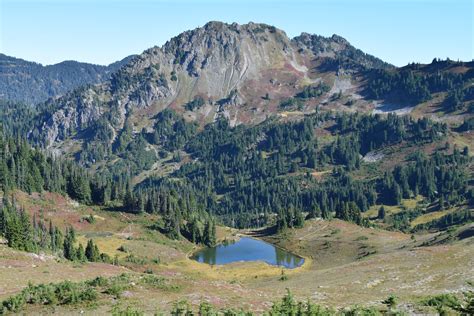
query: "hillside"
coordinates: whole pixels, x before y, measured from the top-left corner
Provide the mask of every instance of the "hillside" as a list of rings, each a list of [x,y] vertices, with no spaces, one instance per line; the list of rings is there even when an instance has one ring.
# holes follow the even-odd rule
[[[340,220],[309,220],[302,229],[290,230],[282,234],[262,237],[305,257],[308,262],[301,268],[285,271],[285,280],[281,280],[282,269],[261,263],[238,263],[222,266],[211,266],[194,262],[188,256],[194,248],[187,240],[172,241],[150,226],[158,217],[147,214],[130,214],[81,205],[59,195],[45,192],[41,195],[15,192],[15,200],[31,214],[46,222],[50,220],[62,230],[71,225],[76,229],[77,245],[91,239],[112,258],[118,255],[118,264],[69,262],[59,256],[46,253],[33,254],[17,251],[0,244],[0,275],[4,281],[0,287],[0,299],[5,299],[26,287],[30,281],[34,284],[58,283],[65,279],[77,282],[93,280],[99,275],[103,279],[100,284],[107,284],[92,303],[41,304],[29,303],[22,308],[29,313],[69,313],[80,310],[90,313],[111,313],[115,309],[124,310],[129,307],[148,314],[158,311],[167,313],[180,301],[184,300],[195,309],[203,300],[217,307],[249,310],[258,313],[269,309],[276,300],[284,295],[288,287],[298,299],[304,301],[308,299],[321,305],[336,308],[352,308],[355,304],[385,310],[382,301],[393,293],[399,300],[398,309],[405,312],[432,313],[436,310],[423,304],[428,295],[435,297],[444,293],[453,293],[470,288],[465,282],[470,279],[474,263],[471,256],[473,249],[472,239],[463,237],[463,232],[472,230],[472,226],[463,226],[449,232],[411,235],[402,233],[363,227]],[[243,234],[254,235],[260,231],[240,231],[219,227],[219,241]],[[449,241],[427,245],[431,242],[445,239],[449,235]],[[92,215],[97,219],[93,223],[84,220]]]
[[[50,98],[58,97],[81,86],[89,84],[96,84],[110,79],[112,73],[113,73],[129,62],[134,56],[130,56],[107,66],[103,66],[77,62],[75,61],[65,61],[57,64],[44,66],[40,64],[0,54],[0,100],[17,102],[32,105],[45,101]]]

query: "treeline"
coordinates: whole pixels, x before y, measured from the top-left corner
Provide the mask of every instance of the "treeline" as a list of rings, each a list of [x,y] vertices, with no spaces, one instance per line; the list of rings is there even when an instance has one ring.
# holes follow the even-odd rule
[[[468,223],[474,221],[474,213],[471,208],[459,211],[449,213],[437,219],[424,224],[420,224],[414,227],[412,231],[431,230],[443,230],[448,228],[454,225],[458,225]]]
[[[406,116],[321,113],[310,115],[299,121],[283,123],[271,120],[255,126],[231,126],[223,117],[196,134],[196,125],[187,122],[169,109],[157,115],[153,132],[146,131],[133,135],[130,124],[126,123],[125,129],[115,142],[113,150],[124,158],[111,165],[100,169],[92,176],[85,172],[74,163],[52,158],[28,147],[27,142],[3,138],[0,145],[4,178],[0,182],[5,189],[18,188],[28,192],[46,190],[66,194],[83,203],[123,205],[123,211],[160,214],[162,219],[156,226],[172,238],[186,238],[194,242],[211,245],[215,243],[215,215],[225,224],[236,227],[260,227],[266,225],[275,225],[280,229],[301,226],[305,217],[336,217],[363,225],[368,225],[360,214],[377,203],[397,205],[403,199],[422,194],[431,202],[440,199],[443,206],[456,205],[467,200],[467,181],[463,173],[469,159],[467,153],[456,150],[452,156],[416,157],[405,167],[398,167],[382,176],[370,179],[352,177],[352,173],[360,168],[363,154],[389,146],[404,143],[412,145],[441,141],[447,133],[447,125],[424,118],[416,120]],[[131,180],[137,170],[148,167],[156,161],[155,150],[146,150],[150,143],[156,145],[164,152],[163,156],[184,151],[192,160],[182,165],[180,169],[163,178],[149,178],[134,188]],[[316,170],[329,172],[321,181],[311,174]],[[323,129],[331,134],[329,140],[321,138],[317,131]]]
[[[294,96],[282,101],[280,104],[280,107],[285,108],[289,108],[296,107],[300,110],[304,104],[303,102],[308,99],[315,98],[319,97],[330,91],[330,87],[323,82],[322,82],[315,86],[309,85],[303,88],[303,90]],[[265,99],[269,99],[268,93],[265,97]]]
[[[180,181],[175,181],[161,178],[159,179],[150,178],[137,187],[135,191],[130,193],[129,197],[125,201],[125,207],[131,209],[135,209],[152,214],[160,214],[162,219],[155,226],[169,237],[174,239],[178,239],[183,237],[194,243],[212,246],[216,244],[216,220],[201,202],[203,196],[198,198],[199,193],[189,186]]]
[[[366,90],[367,95],[372,98],[376,99],[397,100],[401,99],[414,105],[420,103],[430,100],[433,93],[444,92],[448,93],[444,105],[447,110],[454,111],[462,108],[465,101],[473,100],[471,89],[463,86],[474,77],[472,70],[462,74],[443,69],[450,66],[451,61],[444,61],[434,60],[432,64],[427,66],[422,66],[418,64],[413,64],[405,67],[399,70],[374,69],[369,72],[369,81]]]
[[[7,192],[14,189],[18,189],[29,193],[46,191],[64,194],[84,204],[106,205],[112,201],[122,202],[129,197],[132,191],[131,179],[132,175],[131,170],[126,166],[118,165],[113,168],[93,174],[88,172],[74,161],[58,158],[46,154],[42,151],[31,147],[27,141],[19,137],[7,137],[0,132],[0,190]],[[138,206],[134,204],[130,211],[138,211]]]
[[[100,252],[98,248],[90,238],[85,248],[80,244],[76,247],[77,241],[75,231],[72,227],[66,229],[65,233],[52,224],[52,220],[46,221],[41,212],[38,219],[36,212],[32,220],[29,216],[23,209],[19,209],[16,205],[4,197],[0,209],[0,234],[6,238],[8,246],[15,249],[31,252],[47,251],[54,254],[59,255],[68,260],[75,261],[84,262],[88,261],[93,262],[112,262],[109,256]]]
[[[123,174],[123,170],[127,170],[127,173],[132,176],[136,175],[141,171],[150,169],[155,162],[161,158],[166,158],[172,152],[182,149],[185,144],[196,134],[197,124],[186,123],[182,117],[171,110],[166,109],[154,116],[155,122],[152,131],[143,130],[138,133],[134,133],[131,123],[127,118],[123,128],[115,139],[113,138],[115,134],[110,124],[108,119],[101,119],[88,128],[86,134],[88,141],[84,143],[78,159],[79,164],[89,167],[94,165],[97,161],[112,160],[117,160],[114,164],[107,166],[106,171],[113,177]],[[161,149],[157,152],[151,149],[151,145],[156,145]]]
[[[163,216],[164,222],[162,229],[171,237],[176,238],[183,236],[196,243],[202,243],[210,245],[215,243],[215,221],[206,213],[202,207],[198,208],[193,199],[186,195],[178,196],[175,191],[169,189],[151,190],[146,192],[134,191],[131,182],[131,174],[129,169],[124,173],[125,167],[115,166],[115,170],[97,173],[93,175],[85,171],[73,161],[58,159],[45,155],[42,151],[31,148],[25,140],[18,138],[0,137],[0,190],[7,192],[14,189],[18,189],[29,193],[47,191],[64,194],[84,204],[106,205],[117,202],[123,206],[121,210],[135,213],[146,212],[159,214]]]
[[[157,159],[156,151],[150,150],[149,143],[150,139],[146,132],[143,131],[135,135],[132,128],[131,122],[127,119],[122,130],[118,133],[117,137],[113,138],[115,133],[108,119],[100,119],[86,130],[87,140],[83,145],[77,160],[78,163],[86,167],[91,167],[99,161],[116,160],[116,163],[107,166],[107,172],[113,175],[121,175],[125,169],[129,175],[135,175],[142,171],[150,168]]]
[[[47,99],[62,95],[79,87],[89,84],[94,84],[102,82],[110,78],[111,74],[116,71],[130,60],[130,56],[107,66],[97,65],[72,61],[65,61],[57,64],[45,66],[34,62],[30,62],[1,54],[0,57],[0,67],[2,75],[0,78],[0,91],[2,91],[2,98],[31,105],[46,101]]]
[[[191,101],[185,104],[185,109],[189,111],[193,111],[196,109],[198,109],[204,105],[206,101],[202,97],[198,96]]]
[[[320,83],[316,86],[307,86],[300,92],[295,96],[302,99],[306,99],[318,97],[330,91],[330,87],[324,83],[322,83],[324,82]]]
[[[32,148],[24,139],[0,136],[0,189],[5,192],[15,189],[18,189],[29,193],[34,192],[42,192],[43,190],[65,194],[78,201],[86,204],[91,203],[102,204],[104,201],[104,188],[101,182],[96,179],[72,161],[57,159],[46,155],[42,152]]]
[[[435,152],[430,158],[420,152],[415,153],[407,164],[396,166],[393,171],[385,174],[379,186],[379,202],[384,204],[393,205],[398,205],[402,198],[408,199],[416,196],[419,194],[424,196],[428,202],[433,202],[437,200],[441,209],[456,205],[466,201],[474,202],[472,198],[474,194],[473,188],[469,188],[468,184],[469,176],[466,172],[465,167],[471,159],[468,154],[467,146],[462,153],[455,147],[452,155],[444,155],[439,152]]]
[[[461,132],[468,132],[474,130],[474,117],[468,117],[470,118],[465,118],[462,124],[458,129]],[[474,105],[473,108],[474,110]],[[473,112],[474,114],[474,111]]]
[[[360,214],[377,203],[398,204],[402,199],[421,194],[431,201],[438,199],[446,206],[462,203],[467,200],[467,182],[463,172],[469,159],[467,153],[456,151],[451,158],[440,155],[429,158],[416,158],[406,167],[399,167],[384,176],[370,179],[352,177],[352,173],[360,168],[363,154],[389,146],[404,143],[412,145],[441,141],[448,132],[447,125],[424,118],[416,120],[407,116],[321,113],[310,115],[299,121],[283,123],[271,120],[255,126],[243,126],[231,127],[226,119],[219,119],[196,134],[196,127],[169,109],[157,115],[154,132],[144,131],[134,135],[129,122],[112,145],[112,150],[122,158],[112,165],[102,167],[92,176],[72,162],[55,159],[29,147],[25,141],[3,137],[0,141],[2,177],[0,183],[4,190],[16,188],[29,192],[46,190],[66,194],[83,203],[124,205],[122,210],[130,212],[146,212],[160,214],[163,220],[156,226],[172,238],[184,237],[194,242],[212,245],[215,241],[215,215],[225,224],[237,227],[258,227],[275,224],[279,229],[301,226],[303,217],[336,217],[363,225],[367,224]],[[163,178],[151,178],[134,187],[131,180],[138,171],[150,167],[157,159],[155,151],[148,148],[152,144],[157,145],[163,157],[184,152],[191,157],[191,161],[183,164],[180,169]],[[311,174],[316,170],[330,173],[321,180]],[[317,132],[322,129],[331,135],[323,140]],[[94,137],[101,134],[109,135],[105,125]]]
[[[157,115],[154,127],[154,131],[148,135],[149,143],[160,145],[165,149],[169,151],[180,149],[196,134],[197,124],[187,123],[184,121],[183,117],[170,110],[166,109]]]
[[[290,123],[267,122],[254,127],[239,126],[232,129],[224,118],[209,126],[186,144],[185,149],[194,158],[193,162],[184,165],[172,175],[179,178],[186,191],[195,194],[197,201],[208,211],[219,216],[225,224],[238,227],[253,227],[275,223],[280,228],[301,226],[301,213],[307,213],[309,217],[321,216],[328,219],[335,210],[335,216],[361,224],[366,224],[360,214],[376,203],[385,187],[378,184],[379,181],[354,180],[349,172],[358,169],[361,164],[361,156],[371,151],[402,142],[415,143],[426,143],[442,139],[447,131],[446,125],[432,122],[427,119],[414,120],[408,117],[401,117],[391,114],[385,117],[380,115],[340,114],[326,113],[308,116],[301,121]],[[335,135],[334,141],[323,144],[314,130],[325,125],[330,126],[329,131]],[[332,168],[333,172],[322,183],[309,174],[316,169],[323,170]],[[153,182],[145,182],[144,186],[153,186]]]
[[[38,111],[37,107],[28,104],[0,99],[0,121],[2,125],[4,133],[10,136],[26,135],[31,127],[31,122],[34,116],[37,115]]]
[[[361,154],[386,146],[396,144],[405,141],[412,143],[430,143],[441,139],[448,133],[448,128],[446,124],[432,121],[427,118],[414,119],[409,116],[399,116],[390,112],[387,116],[378,115],[344,114],[339,115],[335,118],[336,124],[333,128],[333,132],[345,134],[350,133],[356,135]]]

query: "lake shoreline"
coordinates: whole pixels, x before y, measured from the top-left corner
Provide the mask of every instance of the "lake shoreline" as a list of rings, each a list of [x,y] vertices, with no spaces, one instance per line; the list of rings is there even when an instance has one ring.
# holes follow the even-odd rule
[[[225,238],[213,247],[209,247],[203,246],[195,247],[187,254],[187,258],[193,261],[211,266],[222,266],[234,263],[261,262],[269,266],[289,270],[295,270],[307,266],[309,259],[273,243],[258,237],[242,232],[238,232],[230,238]],[[237,244],[242,241],[244,244]],[[273,253],[274,249],[277,252]],[[219,260],[218,256],[222,257]],[[253,256],[256,256],[254,261]],[[231,250],[232,247],[236,249]]]

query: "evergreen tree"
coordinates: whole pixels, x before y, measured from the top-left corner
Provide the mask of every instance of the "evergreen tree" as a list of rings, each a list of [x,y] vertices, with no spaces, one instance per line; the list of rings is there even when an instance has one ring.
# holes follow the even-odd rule
[[[77,248],[75,256],[75,260],[80,261],[78,262],[83,262],[87,261],[87,260],[84,249],[82,245],[83,244],[79,244],[78,248]]]
[[[384,220],[386,215],[386,212],[384,206],[381,206],[378,211],[378,215],[377,218],[381,220]]]
[[[100,253],[98,249],[97,245],[95,245],[92,239],[89,239],[86,247],[85,254],[86,257],[88,261],[92,262],[96,262],[100,260]]]
[[[211,220],[208,220],[205,225],[204,233],[203,234],[203,238],[204,244],[205,244],[210,247],[214,246],[216,243],[216,227],[215,223]]]
[[[75,232],[73,227],[69,227],[66,231],[66,232],[63,244],[63,254],[65,258],[72,261],[76,260],[76,252],[74,248],[74,245],[76,241]]]

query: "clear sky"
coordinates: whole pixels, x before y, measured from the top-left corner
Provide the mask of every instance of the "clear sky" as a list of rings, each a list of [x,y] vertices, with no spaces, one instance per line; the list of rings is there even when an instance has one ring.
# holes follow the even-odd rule
[[[107,64],[131,54],[139,53],[150,47],[164,44],[167,40],[183,31],[200,26],[211,20],[229,22],[246,23],[250,21],[267,23],[282,29],[291,37],[307,32],[327,36],[334,34],[342,35],[355,46],[386,61],[399,66],[412,62],[430,62],[435,57],[468,60],[472,60],[474,48],[473,29],[473,0],[322,0],[240,0],[74,0],[0,0],[0,53],[46,64],[51,64],[70,59],[99,64]]]

